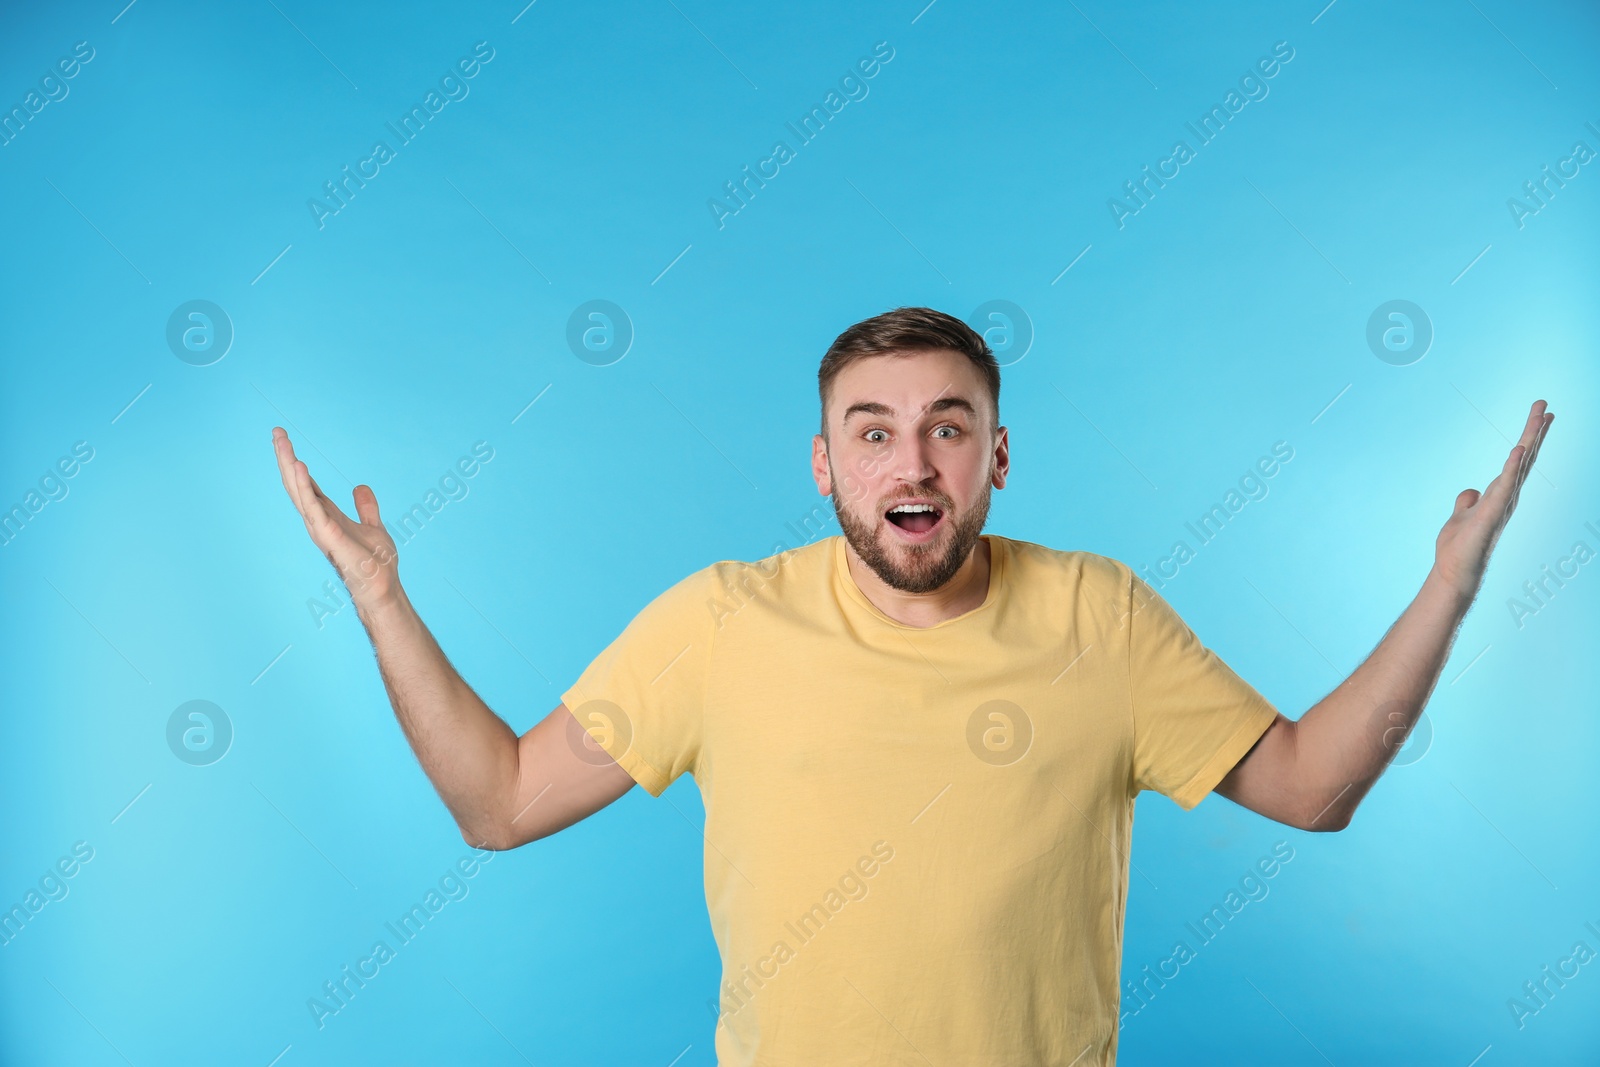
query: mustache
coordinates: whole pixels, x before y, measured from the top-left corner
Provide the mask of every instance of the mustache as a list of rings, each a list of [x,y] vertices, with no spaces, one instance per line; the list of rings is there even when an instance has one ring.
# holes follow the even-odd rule
[[[879,514],[905,501],[920,499],[930,501],[942,510],[947,512],[954,510],[953,502],[943,494],[937,491],[929,490],[922,490],[915,492],[908,492],[888,499],[882,503]]]

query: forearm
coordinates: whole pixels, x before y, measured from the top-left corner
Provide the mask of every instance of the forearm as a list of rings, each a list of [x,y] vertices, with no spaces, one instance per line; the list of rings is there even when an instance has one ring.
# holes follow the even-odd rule
[[[1296,724],[1296,771],[1305,793],[1311,829],[1336,829],[1348,824],[1354,810],[1391,761],[1420,716],[1446,662],[1457,630],[1472,600],[1431,570],[1420,591],[1366,660],[1340,686],[1306,712]]]
[[[374,646],[381,676],[397,718],[417,758],[469,843],[480,845],[496,842],[508,814],[502,810],[514,792],[518,766],[518,738],[514,731],[487,706],[455,670],[399,586],[377,605],[358,605],[358,612]]]
[[[1498,474],[1482,492],[1470,487],[1457,494],[1451,515],[1436,538],[1434,562],[1421,591],[1369,657],[1340,687],[1308,711],[1289,733],[1289,756],[1267,760],[1266,784],[1251,782],[1254,791],[1292,795],[1299,825],[1312,830],[1337,829],[1347,825],[1357,805],[1390,762],[1419,717],[1447,659],[1457,630],[1480,587],[1492,552],[1514,508],[1527,475],[1554,416],[1541,399],[1532,405],[1519,442],[1511,449]]]

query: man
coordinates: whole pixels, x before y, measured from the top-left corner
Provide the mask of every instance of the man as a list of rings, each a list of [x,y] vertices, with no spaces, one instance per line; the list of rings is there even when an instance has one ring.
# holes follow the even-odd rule
[[[371,488],[355,487],[356,523],[323,495],[280,428],[273,428],[280,473],[313,538],[349,585],[403,730],[468,843],[507,850],[567,828],[639,784],[654,796],[687,771],[706,802],[705,892],[724,977],[715,1043],[719,1065],[1103,1064],[1116,1059],[1121,941],[1135,795],[1152,788],[1189,810],[1213,790],[1269,818],[1311,832],[1343,829],[1422,711],[1552,417],[1535,403],[1520,441],[1487,491],[1463,490],[1437,541],[1435,562],[1418,595],[1362,666],[1296,722],[1285,717],[1202,644],[1167,603],[1120,561],[983,533],[992,489],[1006,486],[1009,431],[998,423],[999,367],[982,338],[959,320],[927,308],[901,308],[851,326],[833,343],[818,372],[823,431],[812,440],[817,490],[831,497],[843,533],[754,563],[722,560],[687,577],[652,600],[564,693],[556,710],[520,738],[459,678],[407,600]]]

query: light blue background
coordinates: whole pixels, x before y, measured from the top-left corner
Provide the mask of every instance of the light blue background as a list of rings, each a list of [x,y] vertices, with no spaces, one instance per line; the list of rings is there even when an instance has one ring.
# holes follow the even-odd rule
[[[9,509],[80,439],[95,456],[0,554],[5,613],[0,904],[9,907],[80,839],[95,856],[0,954],[0,1062],[72,1064],[450,1062],[709,1065],[718,964],[700,889],[702,807],[689,779],[655,801],[639,790],[569,832],[497,857],[320,1032],[305,1005],[468,851],[395,725],[360,623],[348,609],[317,626],[307,604],[332,577],[280,487],[268,434],[283,423],[330,496],[369,482],[390,516],[416,503],[476,441],[494,457],[401,553],[409,594],[464,677],[521,733],[642,605],[677,579],[719,558],[757,559],[796,542],[786,526],[822,506],[807,471],[818,359],[848,324],[901,304],[966,315],[993,298],[1024,307],[1037,336],[1003,376],[1014,480],[994,498],[991,532],[1151,564],[1280,439],[1295,456],[1163,592],[1209,645],[1293,718],[1358,666],[1419,588],[1455,494],[1495,475],[1536,398],[1558,418],[1428,709],[1432,747],[1384,776],[1344,834],[1300,834],[1214,797],[1190,814],[1152,793],[1139,800],[1124,972],[1158,962],[1277,840],[1293,843],[1295,860],[1121,1032],[1122,1063],[1591,1064],[1600,1048],[1600,963],[1591,963],[1519,1031],[1505,1003],[1600,924],[1596,643],[1600,564],[1590,563],[1519,629],[1506,602],[1580,540],[1600,551],[1595,406],[1600,163],[1590,163],[1519,229],[1506,202],[1580,140],[1600,150],[1600,18],[1588,4],[1236,5],[713,4],[705,0],[344,7],[275,0],[228,6],[115,1],[11,10],[0,38],[0,105],[9,110],[81,39],[96,55],[0,154],[7,219],[0,307],[0,504]],[[496,51],[469,86],[320,230],[306,205],[482,39]],[[1120,231],[1106,205],[1281,40],[1295,58]],[[881,40],[895,58],[721,230],[706,205]],[[202,368],[178,360],[164,339],[169,314],[192,298],[221,304],[237,332],[226,358]],[[637,337],[621,362],[594,367],[566,347],[567,316],[597,297],[626,308]],[[1367,316],[1391,298],[1419,303],[1437,334],[1419,363],[1391,366],[1366,346]],[[167,717],[194,698],[225,708],[236,734],[222,761],[194,768],[166,747]]]

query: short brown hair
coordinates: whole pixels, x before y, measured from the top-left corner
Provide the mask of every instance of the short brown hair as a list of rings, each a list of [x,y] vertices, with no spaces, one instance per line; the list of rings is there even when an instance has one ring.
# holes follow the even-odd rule
[[[862,358],[920,349],[943,349],[956,351],[968,357],[978,368],[984,379],[993,403],[997,426],[1000,388],[999,366],[993,353],[981,335],[959,319],[928,307],[900,307],[853,324],[837,337],[822,359],[818,374],[819,397],[822,405],[822,436],[827,437],[826,406],[833,379],[848,365]]]

